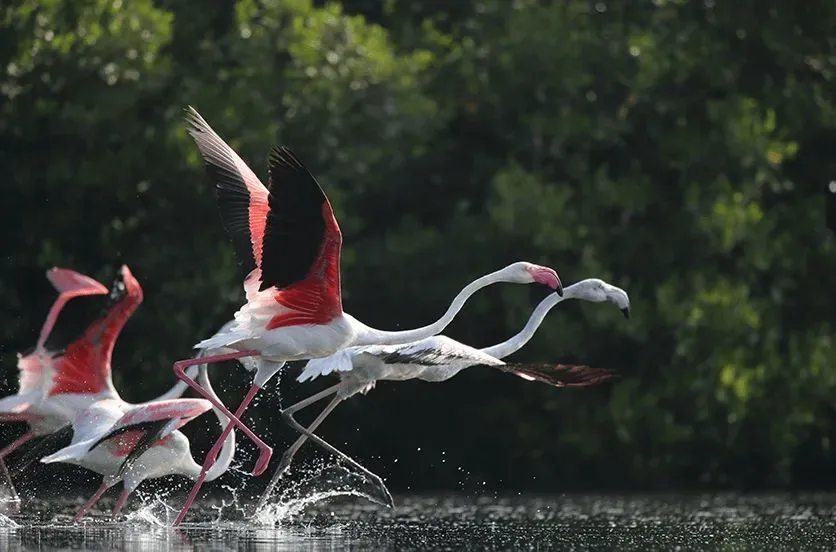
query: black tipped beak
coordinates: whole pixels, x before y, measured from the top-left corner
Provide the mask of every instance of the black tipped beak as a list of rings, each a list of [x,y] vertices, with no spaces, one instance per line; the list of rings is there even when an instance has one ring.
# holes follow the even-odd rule
[[[558,283],[557,288],[556,286],[555,292],[561,297],[563,297],[564,293],[563,287],[561,283]]]
[[[630,317],[630,309],[628,308],[622,308],[621,311],[626,319],[629,319]]]

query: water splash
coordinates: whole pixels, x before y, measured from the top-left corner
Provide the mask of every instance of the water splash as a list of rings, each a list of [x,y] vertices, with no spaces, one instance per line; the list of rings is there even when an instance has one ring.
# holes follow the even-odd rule
[[[129,523],[135,523],[160,527],[166,527],[170,525],[169,517],[171,519],[174,509],[168,506],[164,499],[167,498],[167,494],[156,494],[148,500],[144,495],[137,497],[141,499],[141,506],[135,510],[126,514],[126,521]]]
[[[251,519],[253,523],[261,525],[275,525],[290,521],[311,506],[327,499],[338,497],[357,497],[372,500],[369,495],[355,489],[334,489],[336,490],[319,491],[306,496],[289,499],[280,498],[278,502],[268,504],[254,514]]]
[[[0,458],[0,515],[5,514],[16,514],[20,512],[21,500],[16,490],[4,460]]]
[[[20,525],[12,519],[4,514],[0,514],[0,528],[7,529],[11,529],[20,527]]]
[[[377,502],[373,495],[362,491],[359,484],[352,482],[351,479],[358,479],[363,483],[368,484],[365,478],[340,465],[321,461],[312,467],[297,469],[303,477],[301,481],[291,481],[283,478],[284,485],[279,487],[273,500],[251,516],[251,522],[260,525],[276,525],[291,521],[313,505],[337,497],[355,497]],[[289,470],[286,475],[292,472]]]

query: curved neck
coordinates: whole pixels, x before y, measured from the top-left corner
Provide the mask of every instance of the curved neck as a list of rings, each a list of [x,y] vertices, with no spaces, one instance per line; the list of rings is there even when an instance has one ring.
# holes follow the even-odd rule
[[[223,444],[217,460],[207,472],[205,481],[212,481],[218,478],[228,470],[232,462],[235,450],[235,430],[230,431]],[[220,401],[219,397],[215,394],[208,377],[208,369],[206,363],[199,366],[198,380],[201,386],[208,391],[213,398]],[[223,432],[231,421],[225,415],[216,408],[212,407]]]
[[[432,324],[411,330],[395,331],[387,331],[375,329],[361,324],[361,333],[352,345],[358,346],[369,345],[390,345],[403,344],[433,336],[443,331],[452,321],[470,297],[480,289],[497,282],[503,281],[501,271],[496,271],[475,280],[463,288],[456,296],[442,317]]]
[[[505,341],[494,346],[481,349],[481,351],[490,355],[496,358],[501,359],[517,351],[525,345],[531,338],[539,327],[549,311],[563,300],[575,298],[575,295],[572,290],[573,286],[570,286],[564,289],[564,296],[560,297],[557,293],[552,293],[540,302],[530,317],[524,328],[517,334]]]

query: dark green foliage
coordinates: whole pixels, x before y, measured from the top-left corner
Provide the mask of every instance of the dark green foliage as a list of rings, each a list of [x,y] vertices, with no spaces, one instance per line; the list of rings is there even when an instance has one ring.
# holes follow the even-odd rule
[[[3,170],[3,271],[0,287],[5,316],[2,360],[9,392],[15,391],[15,353],[31,346],[53,296],[42,274],[53,265],[68,266],[109,282],[119,263],[128,263],[145,289],[145,299],[116,347],[114,380],[126,400],[146,400],[173,383],[171,364],[225,322],[243,300],[241,281],[197,149],[185,132],[181,108],[192,104],[266,182],[269,147],[285,143],[300,155],[330,197],[344,233],[343,280],[345,309],[377,328],[407,328],[434,320],[463,284],[517,259],[557,268],[565,284],[594,275],[628,290],[634,305],[629,322],[613,306],[568,302],[558,307],[515,361],[579,362],[620,371],[622,378],[601,388],[558,390],[487,369],[472,370],[444,384],[382,383],[369,396],[348,401],[324,426],[322,435],[392,481],[393,488],[538,489],[596,486],[622,487],[810,485],[833,478],[836,372],[832,322],[836,243],[825,227],[824,189],[836,176],[836,4],[815,0],[804,3],[664,0],[629,2],[471,0],[459,2],[313,2],[309,0],[246,0],[210,3],[100,0],[13,0],[0,14],[0,166]],[[521,327],[542,292],[504,284],[478,294],[446,334],[483,347],[505,339]],[[278,453],[294,436],[273,415],[276,397],[264,397],[251,415]],[[236,405],[247,374],[230,364],[212,370],[224,399]],[[284,405],[325,385],[294,383],[289,375],[281,383]],[[203,450],[209,434],[200,433],[197,448]]]

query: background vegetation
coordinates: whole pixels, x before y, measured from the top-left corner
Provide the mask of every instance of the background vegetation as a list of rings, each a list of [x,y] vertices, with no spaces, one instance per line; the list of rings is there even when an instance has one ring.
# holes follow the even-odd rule
[[[114,383],[127,400],[147,400],[172,384],[171,364],[230,317],[243,300],[241,282],[195,147],[183,130],[182,106],[193,104],[262,176],[271,144],[291,145],[315,172],[332,199],[345,236],[344,269],[345,309],[378,328],[407,328],[436,319],[459,288],[475,277],[520,259],[556,267],[566,284],[595,275],[628,290],[634,307],[629,322],[611,305],[567,303],[556,309],[517,360],[580,361],[618,370],[624,378],[602,388],[560,391],[489,370],[466,372],[445,384],[384,383],[367,396],[348,401],[324,426],[321,434],[387,478],[394,491],[418,490],[828,486],[836,483],[832,443],[836,433],[833,306],[836,242],[825,226],[824,188],[836,175],[836,3],[817,0],[597,2],[512,0],[392,1],[228,0],[198,3],[184,0],[8,0],[0,10],[0,166],[2,170],[2,365],[7,392],[16,391],[15,353],[32,345],[53,296],[43,274],[52,265],[70,266],[109,283],[119,263],[128,263],[146,290],[145,302],[130,321],[115,351]],[[544,291],[503,284],[477,294],[446,334],[482,347],[503,340],[520,328]],[[295,384],[288,375],[263,396],[250,417],[280,453],[294,436],[274,418],[274,407],[328,384]],[[236,405],[250,376],[230,364],[214,369],[226,402]],[[200,452],[206,450],[212,422],[188,430]]]

